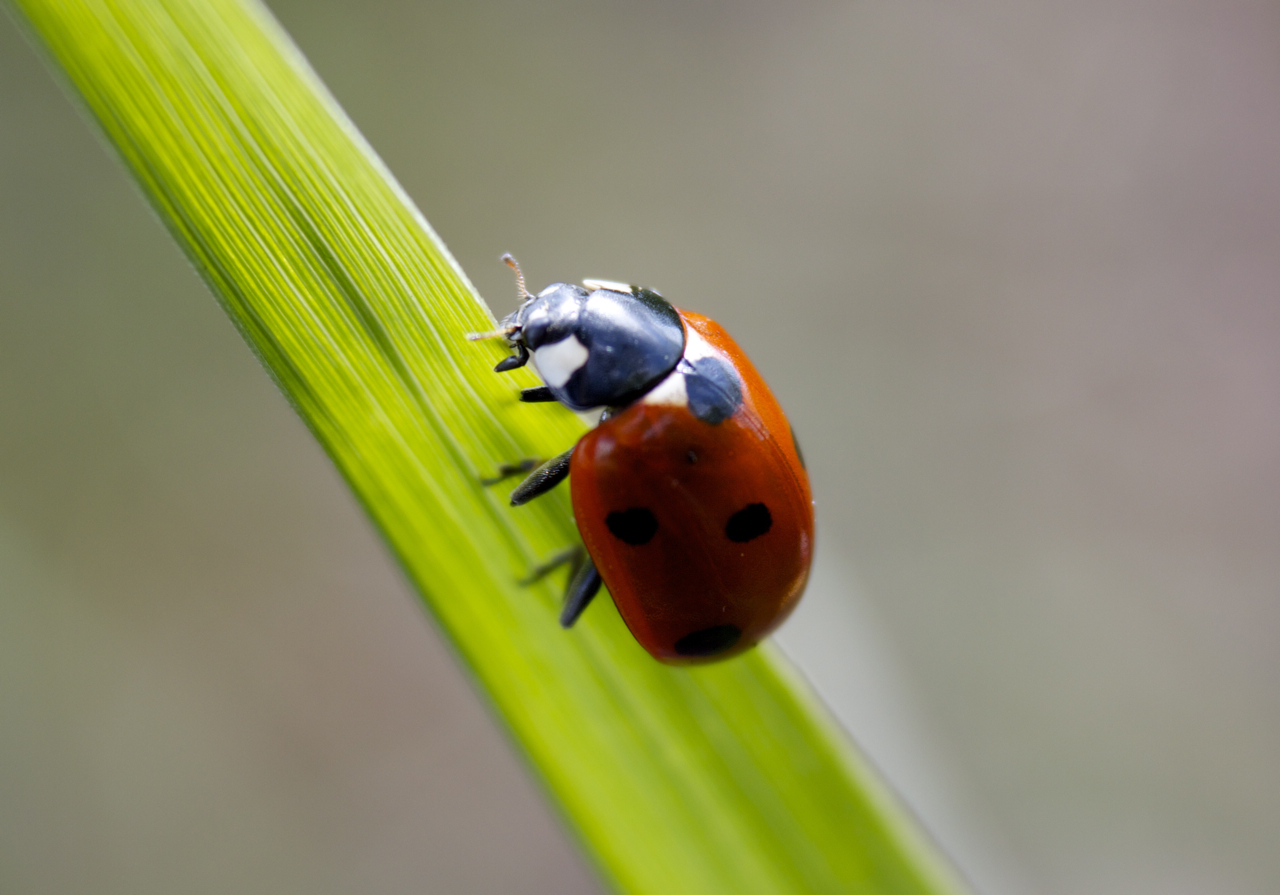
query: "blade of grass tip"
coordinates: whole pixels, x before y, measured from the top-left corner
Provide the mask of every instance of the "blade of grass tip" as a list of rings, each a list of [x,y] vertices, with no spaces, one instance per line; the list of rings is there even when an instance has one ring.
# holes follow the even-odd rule
[[[556,453],[582,434],[581,422],[563,410],[517,402],[516,388],[536,384],[525,370],[503,379],[489,372],[501,351],[463,338],[495,323],[461,270],[265,9],[251,0],[9,0],[122,159],[264,365],[336,464],[587,851],[613,886],[632,893],[896,893],[958,895],[964,890],[945,861],[775,650],[767,647],[721,665],[685,670],[658,665],[634,644],[608,600],[598,600],[570,634],[558,629],[556,582],[519,587],[524,572],[577,538],[564,493],[514,511],[479,480],[506,461]]]

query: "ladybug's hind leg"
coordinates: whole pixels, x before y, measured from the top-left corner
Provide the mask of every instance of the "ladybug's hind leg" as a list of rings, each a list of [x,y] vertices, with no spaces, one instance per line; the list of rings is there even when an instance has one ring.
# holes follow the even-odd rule
[[[583,548],[580,562],[574,572],[567,587],[559,621],[562,627],[571,628],[599,591],[603,581],[592,559]]]
[[[568,476],[573,449],[572,448],[544,463],[532,472],[510,495],[511,506],[519,506],[549,491]]]
[[[545,562],[534,567],[527,576],[518,582],[522,586],[529,586],[539,581],[555,570],[567,564],[571,564],[575,573],[585,552],[582,544],[567,549],[555,555]]]
[[[579,545],[559,553],[546,562],[536,567],[520,583],[527,586],[540,580],[548,574],[563,565],[570,564],[572,571],[565,593],[560,619],[561,627],[568,628],[574,624],[598,592],[602,583],[601,577],[584,547]]]

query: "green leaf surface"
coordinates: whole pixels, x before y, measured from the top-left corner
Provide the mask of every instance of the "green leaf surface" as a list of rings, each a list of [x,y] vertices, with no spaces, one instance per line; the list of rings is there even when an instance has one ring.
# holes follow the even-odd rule
[[[521,588],[521,575],[577,538],[564,492],[513,511],[500,490],[478,484],[504,461],[562,451],[584,431],[579,419],[557,407],[518,404],[516,387],[536,384],[527,371],[500,378],[489,371],[502,349],[465,341],[463,333],[492,327],[493,318],[449,253],[263,7],[239,0],[11,0],[265,365],[336,464],[602,873],[621,891],[640,893],[961,893],[954,873],[778,653],[768,646],[721,664],[685,670],[661,666],[635,645],[608,599],[598,599],[572,633],[557,626],[559,579]]]

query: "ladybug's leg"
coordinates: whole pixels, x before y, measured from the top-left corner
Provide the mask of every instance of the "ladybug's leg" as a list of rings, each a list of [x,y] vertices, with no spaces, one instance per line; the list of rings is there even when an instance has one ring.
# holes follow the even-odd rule
[[[575,572],[578,567],[585,549],[580,544],[557,554],[547,561],[533,568],[527,576],[518,582],[521,586],[529,586],[539,581],[551,572],[564,565],[571,564]]]
[[[559,621],[563,628],[570,628],[577,620],[600,589],[602,582],[600,575],[589,555],[583,549],[580,563],[577,567],[566,590],[564,602]]]
[[[499,468],[496,476],[479,480],[482,486],[488,487],[499,483],[513,476],[527,474],[538,467],[542,461],[537,458],[526,458],[515,463],[503,464]]]
[[[494,368],[494,372],[503,373],[524,366],[528,361],[530,356],[526,347],[522,343],[514,346],[517,353],[506,358],[499,362]]]
[[[568,476],[573,447],[543,464],[531,473],[510,495],[511,506],[519,506],[547,492]]]
[[[597,593],[603,582],[593,562],[587,554],[584,547],[579,545],[559,553],[546,562],[534,568],[527,577],[520,581],[520,585],[530,585],[540,580],[548,574],[563,565],[570,564],[572,569],[570,580],[566,588],[563,606],[560,617],[560,625],[566,629],[573,625]]]
[[[522,389],[519,401],[526,403],[538,403],[553,402],[557,400],[552,393],[550,388],[546,386],[541,386],[530,388]]]

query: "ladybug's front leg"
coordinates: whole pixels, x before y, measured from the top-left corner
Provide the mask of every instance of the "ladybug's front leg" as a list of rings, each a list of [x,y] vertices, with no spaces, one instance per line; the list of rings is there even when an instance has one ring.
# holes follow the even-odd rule
[[[524,403],[541,403],[554,402],[558,400],[554,395],[549,387],[545,386],[540,386],[522,389],[519,400]]]
[[[528,362],[530,354],[527,348],[522,344],[515,345],[516,354],[507,357],[494,366],[494,372],[501,373],[516,369],[523,366]],[[487,338],[498,334],[472,334],[479,338]]]

